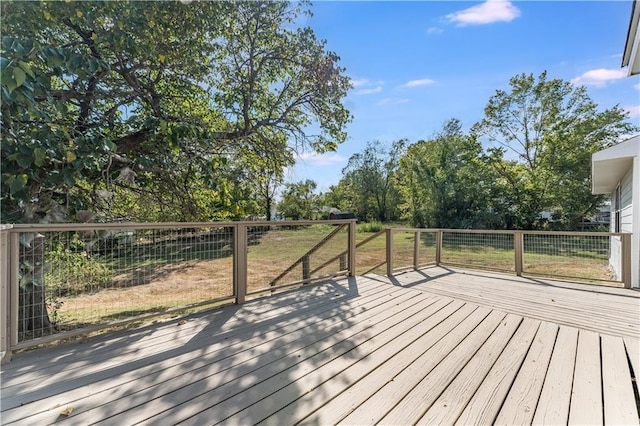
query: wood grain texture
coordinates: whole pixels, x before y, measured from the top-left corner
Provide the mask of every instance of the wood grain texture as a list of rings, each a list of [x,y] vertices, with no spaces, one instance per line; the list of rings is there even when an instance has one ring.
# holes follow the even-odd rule
[[[492,367],[511,339],[516,338],[514,334],[522,322],[522,317],[509,314],[486,342],[465,366],[418,422],[419,424],[430,425],[434,424],[449,425],[455,422]]]
[[[622,338],[618,337],[601,335],[602,351],[602,373],[604,408],[604,420],[605,424],[625,425],[638,425],[638,410],[636,404],[632,381],[627,360],[627,356]]]
[[[598,334],[593,332],[581,330],[579,333],[575,367],[574,380],[572,392],[569,419],[568,423],[574,425],[603,424],[602,388],[601,373],[600,346],[600,338]]]
[[[559,331],[556,343],[533,420],[533,425],[566,424],[568,420],[577,346],[578,329],[562,326]]]
[[[175,424],[357,424],[384,423],[457,424],[528,423],[545,424],[638,423],[631,377],[640,371],[640,292],[530,279],[497,274],[432,267],[387,278],[377,275],[340,279],[196,315],[48,349],[19,354],[1,370],[0,417],[3,424]],[[68,419],[59,415],[67,406],[75,409]]]
[[[497,415],[528,352],[540,325],[540,321],[529,319],[524,319],[517,332],[498,359],[456,422],[458,425],[481,424],[492,424],[495,420]]]
[[[524,425],[532,422],[539,397],[546,375],[551,357],[555,344],[558,328],[556,324],[544,322],[539,328],[535,338],[502,407],[496,419],[495,423],[499,425]]]

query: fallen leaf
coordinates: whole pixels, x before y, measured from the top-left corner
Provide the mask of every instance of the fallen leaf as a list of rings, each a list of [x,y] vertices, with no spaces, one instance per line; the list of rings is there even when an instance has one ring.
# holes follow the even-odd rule
[[[68,417],[73,413],[74,409],[73,407],[67,407],[67,408],[62,411],[61,411],[60,415],[66,417]]]

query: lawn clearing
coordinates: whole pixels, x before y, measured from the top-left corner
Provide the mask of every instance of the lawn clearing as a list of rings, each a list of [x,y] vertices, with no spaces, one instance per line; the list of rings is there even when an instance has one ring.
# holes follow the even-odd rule
[[[52,316],[64,330],[89,324],[99,324],[171,308],[186,306],[233,295],[233,273],[232,242],[228,233],[204,234],[197,237],[183,238],[179,241],[169,239],[149,241],[100,256],[94,256],[92,262],[101,261],[112,274],[111,283],[103,286],[86,286],[87,290],[71,294],[51,293],[49,297]],[[282,284],[302,280],[302,262],[283,275],[283,272],[337,228],[331,225],[318,225],[298,227],[264,227],[251,232],[247,255],[248,292],[271,288],[271,284]],[[562,248],[539,237],[524,248],[524,273],[554,275],[561,277],[579,277],[586,280],[611,280],[608,266],[608,254],[600,250]],[[443,239],[442,264],[514,272],[513,236],[506,234],[480,235],[454,234]],[[344,265],[335,257],[347,250],[348,233],[345,227],[309,257],[309,267],[312,277],[339,271]],[[356,272],[362,274],[371,272],[385,273],[386,237],[383,233],[357,249]],[[395,231],[393,235],[393,260],[395,268],[412,267],[415,232]],[[419,264],[435,263],[435,232],[421,232],[419,248]],[[373,234],[358,231],[355,242],[361,242]],[[53,271],[63,277],[65,270]]]

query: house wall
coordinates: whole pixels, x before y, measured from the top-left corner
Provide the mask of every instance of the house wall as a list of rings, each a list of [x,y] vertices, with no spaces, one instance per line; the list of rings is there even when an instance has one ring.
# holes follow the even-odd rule
[[[631,251],[632,287],[640,287],[639,281],[640,275],[640,184],[633,185],[634,182],[640,182],[640,162],[638,157],[635,157],[633,165],[624,176],[620,183],[621,192],[620,227],[620,232],[632,233]],[[622,274],[621,268],[622,264],[621,259],[621,242],[619,237],[612,237],[611,242],[610,265],[618,280]],[[611,232],[616,232],[615,227],[615,205],[614,201],[615,195],[615,190],[611,195],[612,202],[611,207],[611,223],[610,228]],[[634,204],[634,199],[637,200]]]
[[[632,190],[632,201],[633,199],[632,214],[633,219],[632,223],[631,262],[631,279],[633,288],[640,288],[640,155],[634,157],[631,180]]]

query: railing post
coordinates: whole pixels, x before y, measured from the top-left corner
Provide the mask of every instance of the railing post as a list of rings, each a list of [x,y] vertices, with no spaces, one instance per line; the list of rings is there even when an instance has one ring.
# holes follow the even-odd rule
[[[393,232],[392,228],[386,228],[386,258],[387,272],[387,276],[393,276]]]
[[[18,344],[19,305],[19,278],[18,274],[19,270],[20,253],[19,232],[11,232],[9,235],[9,279],[8,286],[9,307],[8,311],[9,317],[7,324],[8,328],[7,330],[9,345],[8,350],[11,351],[12,347]]]
[[[621,267],[622,275],[621,280],[625,288],[631,288],[631,234],[626,233],[621,235]]]
[[[441,262],[441,258],[443,242],[443,233],[442,229],[438,229],[437,231],[436,229],[436,250],[435,257],[436,266],[439,266]]]
[[[349,224],[348,231],[348,261],[349,271],[348,276],[352,277],[356,276],[356,220],[352,220]]]
[[[514,231],[514,242],[515,264],[515,272],[517,276],[522,276],[523,270],[523,232],[519,231]]]
[[[417,270],[419,265],[419,255],[420,239],[420,235],[421,235],[420,231],[416,231],[415,234],[414,239],[414,243],[413,262],[414,270]]]
[[[11,345],[10,338],[11,334],[10,330],[11,326],[10,303],[10,293],[9,268],[10,264],[9,247],[9,232],[7,227],[0,231],[0,363],[3,364],[9,362],[11,357]]]
[[[236,304],[241,304],[245,302],[247,291],[247,226],[244,224],[236,224],[234,227],[234,288],[236,299]]]

